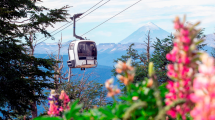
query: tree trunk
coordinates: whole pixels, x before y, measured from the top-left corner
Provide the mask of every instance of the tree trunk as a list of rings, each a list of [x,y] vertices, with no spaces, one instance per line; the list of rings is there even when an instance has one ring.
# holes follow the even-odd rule
[[[147,42],[144,41],[145,43],[147,53],[146,54],[147,58],[147,62],[149,62],[150,56],[150,46],[151,48],[150,43],[151,43],[150,39],[151,41],[150,35],[150,31],[149,29],[147,36],[146,34],[146,38]]]
[[[69,83],[70,81],[70,79],[71,75],[70,77],[71,73],[71,68],[69,67],[68,80]]]
[[[30,105],[32,109],[31,113],[32,115],[32,119],[37,117],[37,108],[36,101],[33,101],[31,105]]]
[[[32,101],[31,105],[30,106],[32,110],[31,109],[32,119],[37,117],[37,106],[36,101]],[[30,38],[29,38],[31,42],[31,47],[32,47],[31,51],[29,51],[30,54],[28,55],[33,56],[34,55],[34,51],[36,44],[34,47],[33,42],[33,40],[32,33],[30,33]],[[35,78],[32,78],[30,75],[29,79],[33,79]],[[35,94],[35,92],[33,91],[34,96]]]

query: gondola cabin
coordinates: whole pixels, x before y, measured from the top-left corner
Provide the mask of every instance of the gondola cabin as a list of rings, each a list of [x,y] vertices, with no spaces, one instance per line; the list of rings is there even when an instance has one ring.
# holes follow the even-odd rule
[[[86,40],[80,36],[77,36],[75,33],[75,26],[76,20],[74,20],[82,15],[82,13],[78,14],[74,14],[74,16],[70,18],[73,20],[73,36],[79,40],[72,41],[69,46],[68,52],[69,60],[67,62],[69,68],[81,68],[81,70],[85,70],[85,68],[92,68],[97,66],[97,50],[95,42],[91,40]]]
[[[90,40],[79,40],[75,41],[72,41],[69,46],[68,52],[69,56],[69,61],[68,59],[67,63],[70,68],[80,68],[82,69],[96,67],[97,65],[97,50],[95,42]]]

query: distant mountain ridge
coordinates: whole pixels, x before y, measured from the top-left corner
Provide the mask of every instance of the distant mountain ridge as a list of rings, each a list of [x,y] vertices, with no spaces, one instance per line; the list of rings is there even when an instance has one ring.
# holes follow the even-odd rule
[[[145,47],[144,44],[145,39],[146,41],[146,35],[150,29],[150,32],[151,42],[154,43],[156,37],[160,39],[163,39],[170,35],[171,34],[167,32],[153,23],[151,22],[149,22],[138,29],[130,35],[118,43],[103,43],[97,44],[98,58],[98,63],[101,65],[112,66],[114,65],[113,60],[114,59],[120,58],[121,56],[126,54],[127,51],[126,50],[131,43],[135,43],[134,47],[133,48],[137,50],[139,52],[143,52]],[[57,42],[53,43],[46,43],[44,42],[35,47],[35,54],[52,54],[50,53],[57,54],[58,52],[58,44]],[[206,49],[210,52],[212,47],[215,47],[215,41],[214,43],[215,35],[213,34],[209,34],[204,38],[206,39],[204,43],[207,43]],[[71,40],[70,41],[64,42],[62,44],[61,53],[59,54],[64,55],[68,55],[68,47]],[[153,49],[151,47],[150,52],[152,55]]]
[[[118,43],[119,44],[111,43],[99,43],[101,44],[97,44],[97,49],[98,53],[103,53],[105,52],[112,53],[116,51],[125,51],[131,43],[124,44]],[[57,54],[58,48],[58,44],[56,43],[45,43],[41,44],[40,43],[37,47],[36,45],[35,52],[37,54],[48,54],[46,53],[51,54],[49,53]],[[60,53],[61,52],[62,55],[67,55],[68,53],[68,49],[69,43],[72,41],[67,41],[69,42],[62,43],[63,48],[62,46]],[[140,49],[144,47],[143,43],[135,43],[135,44],[134,48],[136,49]]]
[[[156,37],[160,39],[163,39],[169,36],[171,34],[166,31],[162,29],[153,23],[152,22],[148,22],[148,23],[144,25],[140,28],[127,37],[118,43],[124,44],[133,43],[144,43],[142,42],[146,40],[146,34],[147,36],[149,29],[150,31],[150,37],[152,38],[151,41],[156,41]]]
[[[150,29],[150,35],[152,43],[154,43],[155,40],[156,42],[156,37],[160,39],[163,39],[170,35],[171,34],[167,32],[153,23],[152,22],[148,22],[148,23],[144,25],[138,29],[130,35],[121,41],[117,44],[113,43],[103,43],[97,44],[97,49],[99,54],[104,53],[111,53],[125,51],[131,43],[136,43],[134,47],[132,48],[137,49],[143,49],[144,47],[144,45],[143,44],[146,39],[146,35]],[[44,42],[35,47],[35,53],[38,54],[51,54],[49,53],[57,54],[58,44],[57,42],[53,43],[46,43]],[[206,39],[205,43],[206,43],[211,47],[215,47],[214,41],[213,40],[215,39],[215,35],[213,34],[208,34],[207,36],[206,34]],[[63,55],[67,55],[68,53],[68,47],[71,40],[70,41],[64,42],[62,43],[61,54]]]
[[[97,45],[98,54],[99,53],[103,53],[109,51],[109,53],[113,53],[115,51],[122,51],[126,50],[131,43],[137,43],[134,47],[135,49],[139,49],[143,47],[143,41],[145,41],[145,33],[146,35],[149,29],[150,31],[150,35],[152,39],[152,42],[156,40],[155,38],[157,37],[160,39],[166,38],[170,34],[153,23],[152,22],[148,22],[148,23],[144,25],[126,38],[118,43],[119,44],[111,43],[101,43]],[[35,53],[40,54],[45,54],[55,52],[54,54],[57,54],[58,44],[57,42],[53,43],[46,43],[44,42],[42,43],[36,47],[35,52]],[[63,46],[61,50],[61,54],[65,55],[68,54],[68,49],[69,43],[72,41],[69,41],[62,43],[62,45]]]

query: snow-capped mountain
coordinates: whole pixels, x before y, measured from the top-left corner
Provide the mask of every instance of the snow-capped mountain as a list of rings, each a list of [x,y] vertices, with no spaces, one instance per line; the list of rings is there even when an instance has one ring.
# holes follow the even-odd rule
[[[124,44],[131,43],[144,43],[142,42],[146,40],[146,34],[147,36],[149,29],[150,31],[150,37],[152,38],[151,41],[155,41],[156,39],[156,37],[160,39],[163,39],[170,35],[171,34],[166,31],[162,29],[153,23],[152,22],[148,22],[148,23],[144,25],[133,33],[127,37],[123,40],[118,43]]]

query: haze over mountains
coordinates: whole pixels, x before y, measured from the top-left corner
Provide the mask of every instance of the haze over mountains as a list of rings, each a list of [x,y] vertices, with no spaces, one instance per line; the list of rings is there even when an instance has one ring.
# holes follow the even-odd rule
[[[133,33],[121,41],[117,44],[113,43],[101,43],[98,45],[97,46],[99,54],[101,52],[109,51],[110,53],[116,51],[123,51],[127,49],[129,45],[129,44],[133,43],[137,43],[137,45],[133,48],[139,49],[143,47],[142,42],[146,39],[146,35],[150,29],[150,37],[152,38],[151,40],[152,42],[156,40],[155,38],[158,37],[159,39],[163,39],[167,37],[167,36],[171,34],[167,32],[159,27],[153,23],[152,22],[148,22],[148,23],[144,25]],[[58,45],[57,41],[56,43],[42,43],[36,47],[35,52],[35,53],[40,54],[46,54],[54,51],[57,51]],[[68,51],[67,51],[70,41],[66,41],[68,42],[61,43],[63,44],[61,45],[66,47],[62,47],[61,52],[61,54],[65,55],[68,54]],[[58,52],[54,53],[56,54]]]
[[[130,35],[127,35],[127,37],[116,44],[114,43],[101,43],[97,45],[98,57],[98,63],[101,65],[112,66],[114,65],[113,60],[114,59],[116,59],[126,54],[126,50],[131,43],[135,43],[134,49],[138,50],[138,52],[140,52],[144,51],[145,46],[143,45],[144,43],[142,42],[146,40],[146,35],[150,29],[150,33],[151,41],[153,44],[155,40],[156,42],[156,37],[160,39],[163,39],[170,35],[172,33],[169,33],[151,22],[148,22],[148,23],[144,25],[138,29]],[[35,54],[51,54],[49,53],[57,54],[58,47],[58,43],[44,43],[44,42],[35,47]],[[207,48],[210,52],[211,47],[215,47],[215,43],[213,40],[215,39],[215,35],[213,34],[209,34],[205,36],[206,40],[205,43],[207,43]],[[71,41],[62,42],[61,55],[68,55],[68,46]],[[151,53],[153,52],[153,48],[151,48]]]

